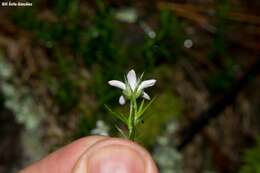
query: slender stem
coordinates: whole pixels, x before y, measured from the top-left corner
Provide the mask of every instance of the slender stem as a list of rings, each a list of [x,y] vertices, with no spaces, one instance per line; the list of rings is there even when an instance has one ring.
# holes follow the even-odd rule
[[[136,98],[135,100],[135,98],[131,98],[130,103],[130,113],[128,123],[129,132],[129,136],[128,136],[130,140],[134,140],[135,138],[135,118],[137,110]]]
[[[134,118],[136,118],[137,110],[138,112],[137,108],[137,104],[136,99],[133,100],[134,104],[133,102],[134,106],[134,114],[135,114]]]
[[[131,119],[132,121],[133,112],[133,108],[132,99],[130,99],[130,111],[128,119],[128,128],[129,132],[128,137],[131,141],[132,135],[132,128],[133,130]]]

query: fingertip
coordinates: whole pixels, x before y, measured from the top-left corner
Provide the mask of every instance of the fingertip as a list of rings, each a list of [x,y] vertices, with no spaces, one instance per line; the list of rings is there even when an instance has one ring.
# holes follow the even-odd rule
[[[139,145],[131,141],[115,138],[107,138],[107,139],[100,141],[96,143],[86,150],[84,154],[80,157],[75,166],[72,173],[96,173],[111,172],[116,173],[114,172],[127,173],[159,173],[156,166],[149,153],[143,148]]]

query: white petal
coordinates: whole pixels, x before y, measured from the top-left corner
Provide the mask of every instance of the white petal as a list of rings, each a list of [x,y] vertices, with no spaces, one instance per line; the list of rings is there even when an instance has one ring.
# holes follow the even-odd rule
[[[148,100],[150,100],[150,96],[145,92],[144,91],[142,97]]]
[[[129,71],[127,75],[127,79],[130,86],[132,90],[133,91],[134,91],[136,86],[136,82],[137,78],[136,80],[136,74],[134,70],[133,69]]]
[[[156,80],[152,79],[150,80],[146,80],[141,83],[138,89],[139,91],[145,89],[143,88],[147,88],[153,86],[156,82]]]
[[[122,105],[124,105],[126,101],[123,95],[121,95],[119,99],[119,103]]]
[[[108,82],[109,85],[119,88],[123,90],[127,89],[126,88],[125,84],[123,82],[116,80],[112,80]]]

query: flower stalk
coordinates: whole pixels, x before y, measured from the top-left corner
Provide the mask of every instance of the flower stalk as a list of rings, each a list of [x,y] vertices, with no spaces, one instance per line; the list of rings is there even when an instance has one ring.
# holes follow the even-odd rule
[[[135,138],[135,119],[137,111],[136,101],[135,99],[131,99],[130,102],[130,110],[129,119],[129,123],[128,128],[129,126],[129,133],[128,137],[130,140],[134,140]]]

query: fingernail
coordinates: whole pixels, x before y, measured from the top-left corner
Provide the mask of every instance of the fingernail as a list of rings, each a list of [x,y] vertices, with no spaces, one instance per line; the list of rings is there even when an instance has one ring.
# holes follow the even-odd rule
[[[145,171],[145,163],[141,155],[136,151],[128,147],[121,145],[109,145],[101,148],[96,152],[95,152],[90,155],[89,156],[87,160],[87,173],[144,173]]]

